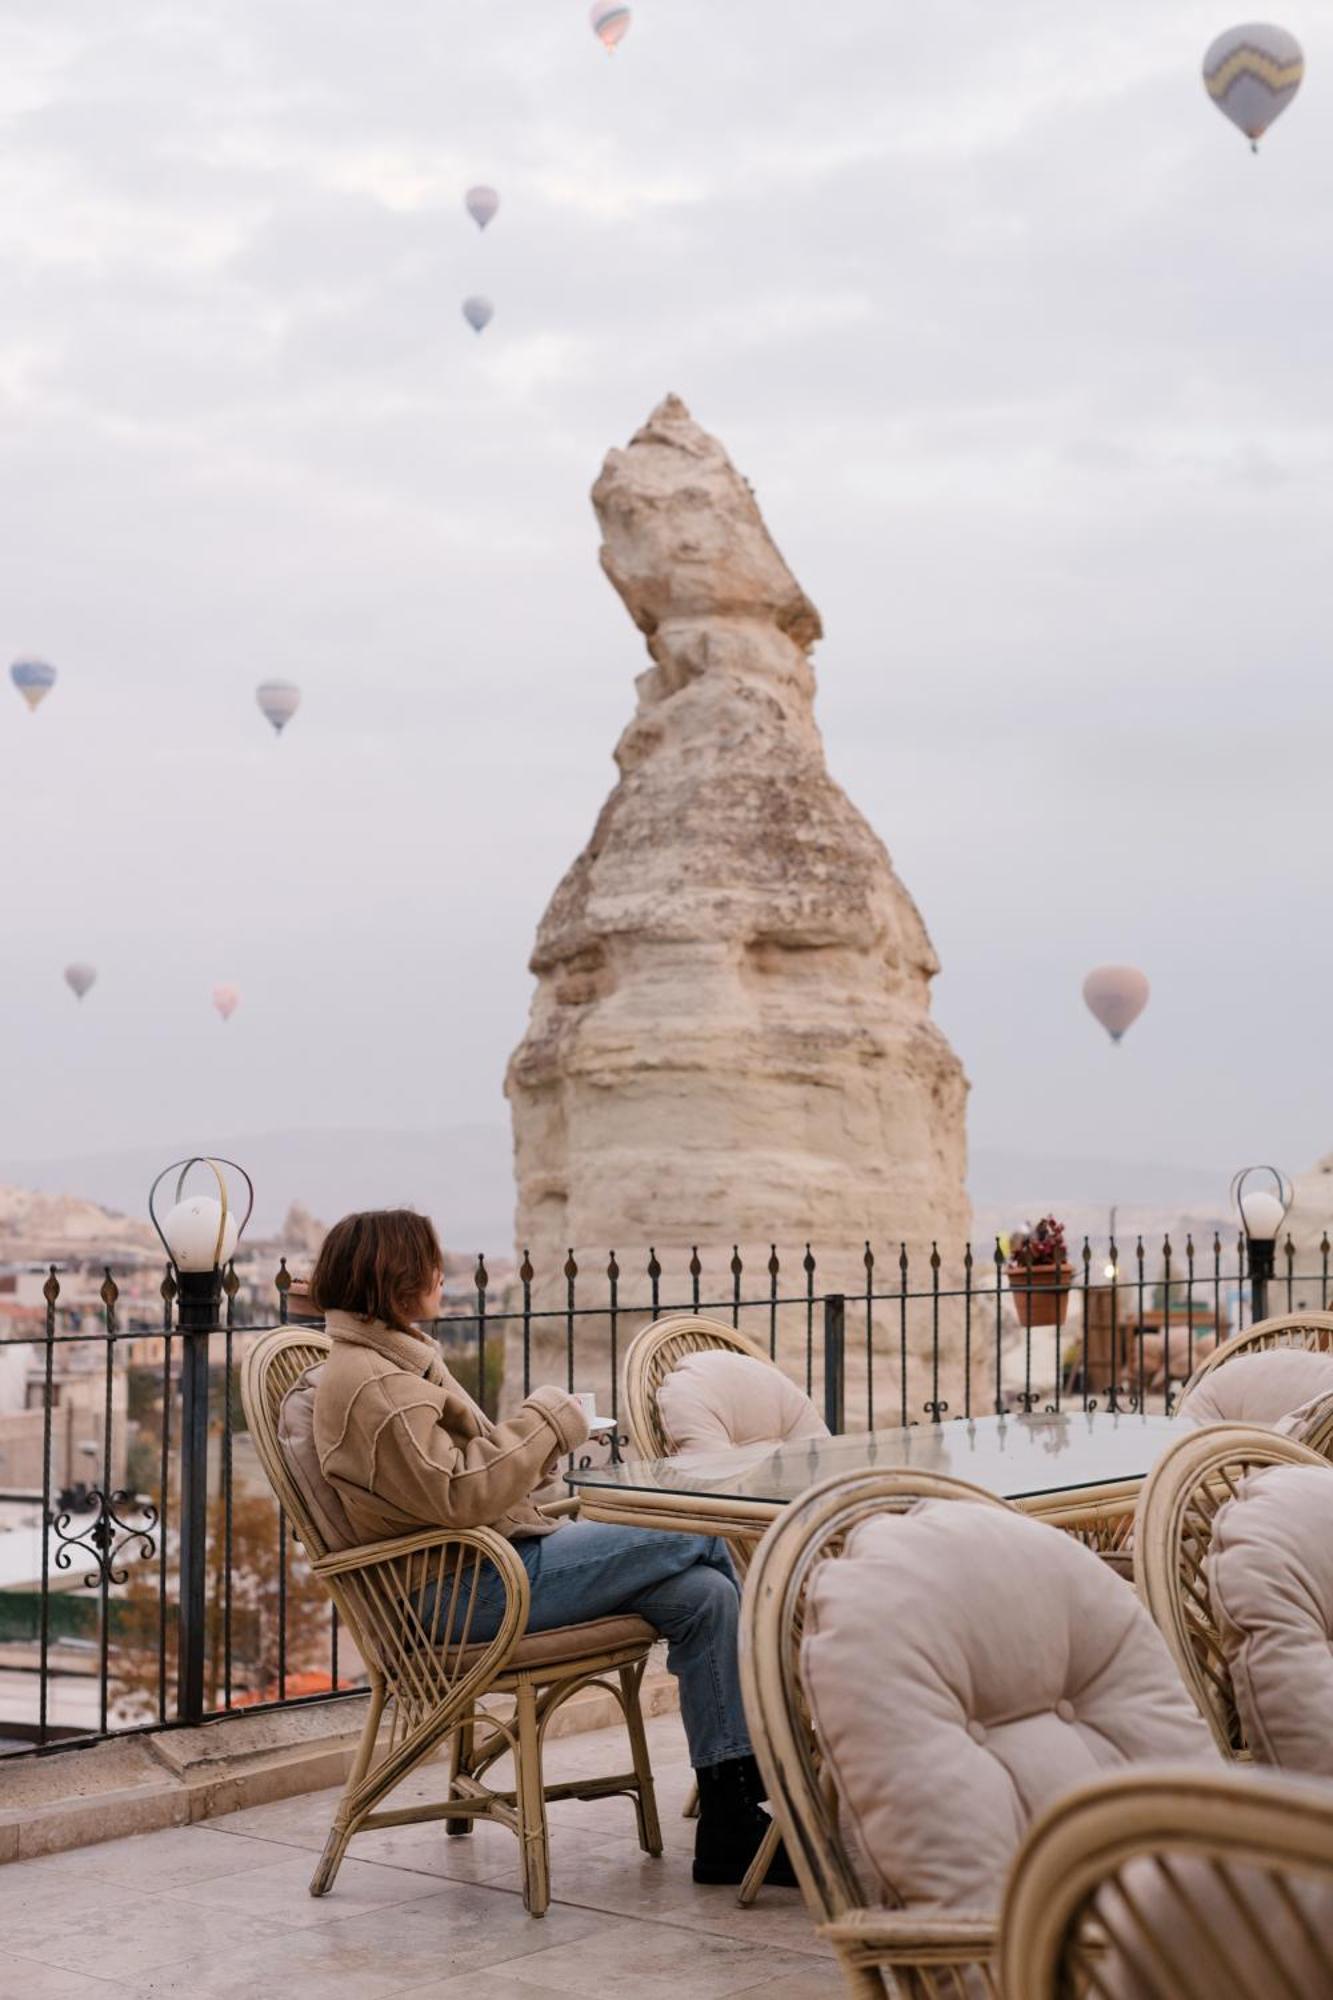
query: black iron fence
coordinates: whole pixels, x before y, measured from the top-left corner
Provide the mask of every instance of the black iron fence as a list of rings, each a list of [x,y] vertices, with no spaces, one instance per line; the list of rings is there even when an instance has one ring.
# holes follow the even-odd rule
[[[173,1278],[50,1271],[31,1321],[0,1319],[0,1452],[0,1752],[40,1751],[252,1709],[339,1698],[363,1685],[362,1665],[295,1543],[249,1442],[237,1384],[247,1345],[300,1309],[284,1262],[271,1282],[251,1288],[233,1268],[224,1275],[221,1323],[208,1331],[181,1328]],[[1331,1251],[1326,1237],[1303,1272],[1290,1241],[1279,1247],[1271,1278],[1238,1242],[1084,1245],[1056,1275],[1009,1264],[1001,1247],[915,1259],[866,1246],[850,1288],[845,1271],[806,1246],[796,1257],[649,1253],[642,1261],[567,1259],[555,1270],[477,1264],[433,1326],[451,1369],[493,1414],[503,1413],[541,1380],[596,1394],[601,1409],[620,1417],[620,1366],[631,1337],[646,1321],[679,1311],[706,1313],[746,1332],[818,1402],[831,1429],[869,1429],[1067,1408],[1168,1411],[1203,1353],[1266,1312],[1328,1307]]]

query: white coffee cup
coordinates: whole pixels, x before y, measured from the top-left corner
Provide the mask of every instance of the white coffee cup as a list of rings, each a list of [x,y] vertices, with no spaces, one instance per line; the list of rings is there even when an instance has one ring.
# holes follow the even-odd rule
[[[595,1392],[573,1392],[574,1400],[579,1403],[587,1419],[590,1424],[597,1419],[596,1396]]]

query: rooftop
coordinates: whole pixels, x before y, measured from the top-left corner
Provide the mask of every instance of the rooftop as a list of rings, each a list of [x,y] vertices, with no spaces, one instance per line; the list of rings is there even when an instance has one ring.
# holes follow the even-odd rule
[[[561,1801],[550,1807],[553,1902],[544,1919],[523,1912],[515,1841],[500,1827],[481,1825],[466,1839],[453,1839],[437,1824],[370,1832],[355,1839],[330,1896],[312,1900],[307,1886],[337,1801],[336,1789],[242,1811],[191,1827],[168,1830],[0,1867],[0,1926],[12,1988],[27,2000],[90,2000],[187,1994],[194,2000],[251,2000],[256,1993],[279,1992],[285,2000],[376,2000],[409,1993],[419,2000],[535,2000],[535,1996],[630,1990],[637,2000],[716,2000],[763,1991],[766,2000],[824,2000],[838,1990],[838,1976],[796,1892],[766,1889],[752,1910],[738,1908],[735,1890],[696,1888],[689,1876],[694,1826],[680,1817],[691,1777],[678,1716],[668,1714],[647,1724],[667,1852],[658,1860],[639,1852],[629,1800]],[[610,1730],[554,1740],[545,1751],[548,1779],[623,1767],[623,1733]],[[437,1762],[404,1784],[392,1803],[444,1796],[447,1770]]]

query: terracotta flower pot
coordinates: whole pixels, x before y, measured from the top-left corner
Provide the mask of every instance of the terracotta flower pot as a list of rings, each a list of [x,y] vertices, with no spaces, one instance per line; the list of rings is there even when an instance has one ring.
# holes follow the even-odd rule
[[[1007,1274],[1021,1320],[1026,1329],[1035,1326],[1063,1326],[1067,1315],[1073,1268],[1067,1264],[1028,1264],[1012,1261],[1007,1267]]]

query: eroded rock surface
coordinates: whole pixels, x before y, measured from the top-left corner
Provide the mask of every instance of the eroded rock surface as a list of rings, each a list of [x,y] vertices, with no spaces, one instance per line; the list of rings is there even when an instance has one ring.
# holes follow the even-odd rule
[[[813,709],[812,646],[821,620],[773,544],[747,483],[676,397],[667,398],[624,450],[611,451],[593,491],[605,570],[645,638],[652,665],[638,677],[638,706],[615,751],[620,778],[543,916],[530,966],[538,981],[527,1032],[508,1068],[518,1187],[517,1236],[540,1270],[558,1267],[567,1246],[603,1253],[610,1247],[742,1245],[763,1263],[771,1242],[799,1254],[809,1240],[821,1255],[819,1287],[864,1285],[863,1244],[872,1239],[894,1281],[899,1242],[920,1253],[923,1285],[931,1242],[959,1253],[967,1233],[963,1068],[928,1013],[936,959],[920,916],[878,837],[829,775]]]

